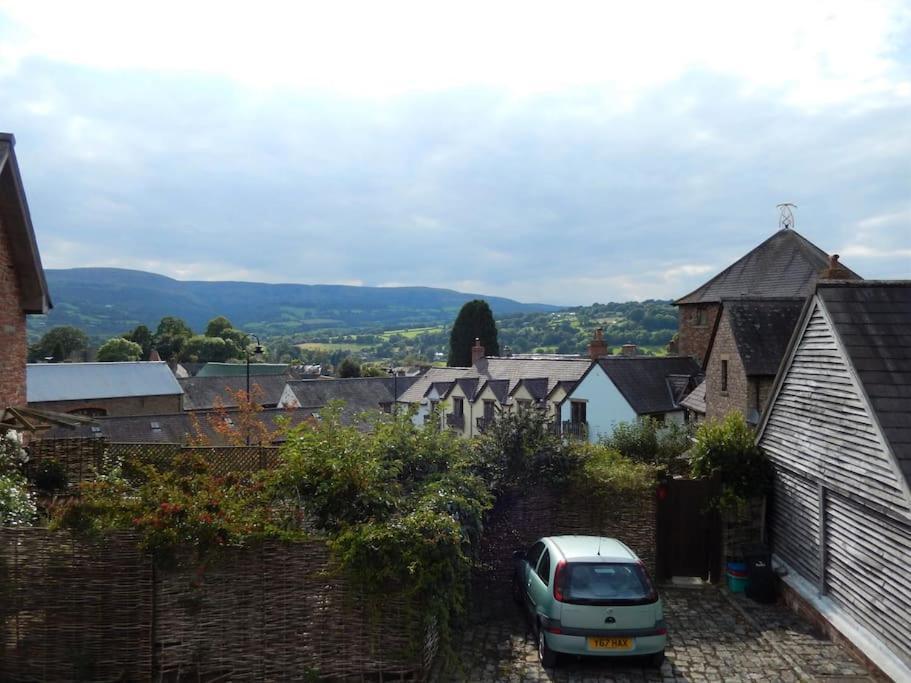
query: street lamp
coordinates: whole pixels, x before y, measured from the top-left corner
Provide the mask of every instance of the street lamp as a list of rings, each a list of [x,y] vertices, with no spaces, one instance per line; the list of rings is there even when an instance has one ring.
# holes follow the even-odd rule
[[[250,361],[251,355],[249,347],[245,348],[246,362],[246,401],[249,406],[251,398],[250,373]],[[249,334],[256,340],[256,344],[253,350],[253,355],[258,358],[262,356],[263,350],[258,336],[254,334]],[[250,446],[250,438],[249,425],[247,426],[246,445]]]

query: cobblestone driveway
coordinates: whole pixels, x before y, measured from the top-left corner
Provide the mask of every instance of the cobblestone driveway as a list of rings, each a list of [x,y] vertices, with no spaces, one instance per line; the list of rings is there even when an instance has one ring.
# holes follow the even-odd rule
[[[468,681],[481,683],[491,681],[523,682],[528,681],[776,681],[870,681],[867,671],[844,651],[783,607],[758,605],[740,596],[732,596],[714,588],[667,588],[662,591],[670,636],[666,662],[659,671],[633,659],[561,658],[556,669],[545,671],[538,662],[533,635],[527,629],[518,609],[510,605],[503,610],[502,617],[475,626],[464,635],[460,649],[463,671],[440,678],[447,681]]]

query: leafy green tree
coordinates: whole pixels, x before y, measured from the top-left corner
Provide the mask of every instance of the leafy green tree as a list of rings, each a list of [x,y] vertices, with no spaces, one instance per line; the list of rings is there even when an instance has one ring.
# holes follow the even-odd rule
[[[338,376],[341,378],[346,378],[361,377],[361,367],[360,362],[348,355],[341,363],[338,370]]]
[[[97,360],[101,362],[136,361],[141,359],[142,355],[142,347],[136,343],[120,337],[116,337],[108,340],[99,349],[97,355]]]
[[[383,368],[373,364],[362,364],[360,370],[360,376],[365,377],[383,377],[388,375],[387,371]]]
[[[181,359],[196,362],[223,362],[232,357],[232,349],[225,340],[220,337],[213,337],[200,335],[196,335],[188,339],[183,347],[180,355]]]
[[[171,316],[167,316],[161,319],[154,336],[154,344],[163,360],[168,360],[179,357],[186,343],[193,335],[191,328],[182,319]]]
[[[142,358],[148,358],[151,351],[154,347],[153,342],[153,335],[150,329],[144,325],[139,325],[130,332],[121,336],[126,339],[135,343],[139,344],[142,349]]]
[[[218,316],[208,322],[205,332],[205,336],[210,337],[220,337],[224,338],[223,332],[228,329],[233,329],[233,324],[224,316]]]
[[[450,348],[448,360],[448,366],[463,367],[471,365],[471,349],[477,338],[484,347],[486,355],[496,356],[500,353],[496,324],[491,310],[487,302],[482,300],[474,300],[466,303],[461,309],[455,321],[450,336]]]
[[[61,362],[67,359],[72,353],[83,350],[88,346],[88,339],[84,331],[72,326],[60,326],[50,329],[29,351],[29,360],[33,362],[42,360],[52,356],[55,361]]]

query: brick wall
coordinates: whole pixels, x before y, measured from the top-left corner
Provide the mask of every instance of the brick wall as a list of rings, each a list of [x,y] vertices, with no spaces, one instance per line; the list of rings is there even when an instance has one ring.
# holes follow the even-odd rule
[[[1,221],[0,224],[0,409],[10,405],[24,405],[26,398],[26,379],[27,341],[25,315],[22,310],[19,282],[10,251],[9,238]]]
[[[181,412],[181,395],[168,395],[166,396],[125,397],[85,400],[36,402],[29,403],[30,407],[66,413],[85,408],[100,408],[107,411],[107,416],[126,416],[172,414]]]
[[[747,416],[750,386],[745,370],[737,349],[727,312],[722,312],[721,318],[706,369],[706,419],[720,419],[730,412],[738,411]],[[722,360],[727,360],[728,372],[727,392],[722,392]]]
[[[699,363],[703,361],[710,341],[716,318],[722,306],[716,303],[708,304],[687,304],[679,306],[678,341],[677,352],[681,355],[693,356]]]

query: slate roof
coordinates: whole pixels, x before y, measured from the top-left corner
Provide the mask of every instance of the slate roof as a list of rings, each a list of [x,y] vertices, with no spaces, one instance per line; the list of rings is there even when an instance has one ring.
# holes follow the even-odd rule
[[[643,415],[669,412],[680,409],[679,396],[675,395],[674,384],[679,385],[679,376],[691,377],[693,384],[702,379],[701,368],[692,357],[676,356],[655,357],[651,356],[620,356],[602,357],[598,363],[637,414]]]
[[[514,393],[520,386],[524,386],[534,400],[539,402],[546,398],[548,391],[548,380],[545,376],[541,378],[524,378],[517,382],[511,393]]]
[[[195,376],[200,377],[225,376],[246,376],[247,368],[245,363],[226,363],[208,362],[196,372]],[[250,363],[250,372],[251,376],[273,375],[287,375],[290,367],[286,364]]]
[[[829,255],[795,231],[783,228],[704,284],[689,294],[675,301],[675,305],[699,303],[716,303],[726,298],[747,297],[792,297],[805,298],[812,294],[819,275],[829,264]],[[855,273],[847,269],[848,275],[859,278]]]
[[[345,402],[344,412],[348,414],[380,409],[385,404],[390,404],[394,401],[393,390],[397,389],[400,396],[415,384],[416,377],[368,377],[366,378],[349,378],[329,380],[294,380],[287,382],[287,386],[293,391],[301,407],[317,408],[327,405],[330,401],[341,400]]]
[[[469,371],[467,375],[487,379],[505,379],[509,381],[507,393],[511,393],[521,379],[534,379],[546,377],[548,382],[546,393],[550,393],[557,384],[562,381],[577,382],[591,366],[591,360],[587,358],[533,358],[511,357],[488,357],[478,361]]]
[[[818,284],[817,293],[823,302],[874,411],[884,434],[901,466],[907,480],[911,483],[911,281],[865,281],[861,282],[827,282]]]
[[[27,403],[58,401],[167,395],[181,395],[182,388],[165,362],[136,361],[132,362],[56,363],[27,364]]]
[[[459,367],[432,367],[426,372],[416,378],[414,383],[410,387],[400,394],[399,401],[407,403],[419,403],[425,396],[432,383],[437,382],[451,382],[458,378],[465,375],[469,368]]]
[[[693,390],[680,401],[680,405],[684,407],[699,413],[705,414],[707,410],[706,405],[706,383],[703,378]]]
[[[45,439],[82,437],[86,438],[103,437],[112,443],[186,443],[188,436],[194,434],[193,414],[184,412],[172,414],[93,418],[94,425],[86,425],[71,429],[56,427],[43,432],[41,438]],[[314,411],[306,409],[289,410],[267,409],[257,414],[257,419],[271,428],[275,427],[275,419],[280,416],[288,420],[291,426],[296,426],[311,416]],[[226,445],[205,417],[197,417],[196,423],[215,445]]]
[[[43,314],[53,307],[46,282],[35,235],[14,149],[15,141],[14,135],[7,133],[0,133],[0,222],[7,234],[7,241],[19,287],[23,312],[31,314]]]
[[[238,403],[228,392],[229,388],[233,392],[246,391],[246,377],[201,377],[197,376],[177,379],[184,393],[182,401],[183,410],[208,410],[220,405],[226,408],[237,407]],[[285,376],[251,376],[251,396],[265,407],[277,407],[287,381]]]
[[[507,379],[489,379],[480,386],[478,393],[479,395],[485,388],[489,388],[499,403],[506,404],[509,398],[510,392],[509,394],[510,381]]]
[[[725,299],[723,303],[739,354],[743,363],[747,376],[775,376],[788,347],[792,335],[801,315],[806,300],[793,299]]]

